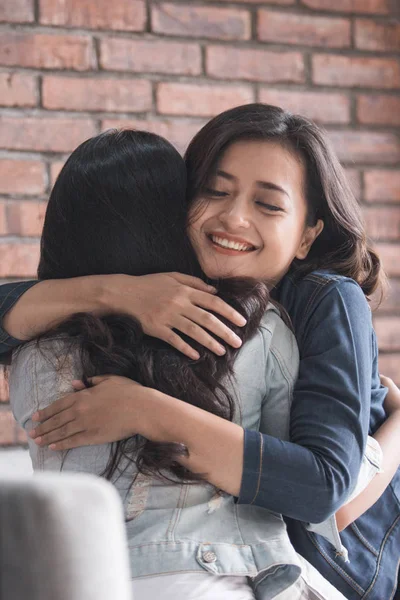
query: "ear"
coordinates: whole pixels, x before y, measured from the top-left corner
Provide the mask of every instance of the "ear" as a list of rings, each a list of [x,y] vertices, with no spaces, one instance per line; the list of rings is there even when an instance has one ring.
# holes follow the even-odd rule
[[[315,240],[321,233],[324,227],[324,223],[320,218],[314,227],[307,226],[305,231],[300,245],[296,254],[296,258],[303,260],[307,257],[311,247]]]

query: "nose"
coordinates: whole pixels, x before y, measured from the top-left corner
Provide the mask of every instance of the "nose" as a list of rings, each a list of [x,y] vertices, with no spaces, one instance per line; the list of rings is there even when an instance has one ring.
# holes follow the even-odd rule
[[[226,204],[222,209],[219,216],[219,219],[227,231],[231,230],[233,232],[239,229],[248,229],[250,226],[250,219],[249,210],[246,202],[237,199]]]

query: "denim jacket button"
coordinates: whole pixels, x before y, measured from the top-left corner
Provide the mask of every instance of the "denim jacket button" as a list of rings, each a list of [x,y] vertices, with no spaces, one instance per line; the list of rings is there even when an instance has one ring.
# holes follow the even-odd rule
[[[203,553],[202,557],[204,562],[208,563],[212,563],[216,561],[217,557],[215,553],[211,551],[207,551]]]

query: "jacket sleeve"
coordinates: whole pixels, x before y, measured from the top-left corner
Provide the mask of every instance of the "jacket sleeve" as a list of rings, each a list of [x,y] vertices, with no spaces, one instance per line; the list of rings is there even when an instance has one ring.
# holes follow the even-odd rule
[[[297,520],[316,523],[325,520],[341,506],[355,487],[367,438],[370,410],[372,362],[372,325],[370,309],[362,291],[356,283],[346,279],[327,289],[314,304],[308,316],[300,347],[300,370],[294,392],[290,421],[290,443],[258,432],[245,430],[244,469],[239,502],[255,504]]]
[[[34,285],[38,282],[36,281],[26,281],[22,282],[16,282],[0,285],[0,355],[8,353],[11,349],[16,347],[22,343],[21,340],[14,338],[7,333],[2,326],[3,319],[6,314],[23,294]]]
[[[37,410],[45,408],[67,393],[73,391],[72,380],[81,377],[81,372],[77,366],[77,361],[73,353],[63,354],[63,344],[57,340],[44,342],[39,349],[35,341],[28,343],[14,353],[9,375],[10,404],[14,417],[21,427],[28,432],[34,427],[32,416]],[[46,447],[39,447],[28,437],[29,452],[34,470],[62,470],[65,453],[60,451],[53,451]]]

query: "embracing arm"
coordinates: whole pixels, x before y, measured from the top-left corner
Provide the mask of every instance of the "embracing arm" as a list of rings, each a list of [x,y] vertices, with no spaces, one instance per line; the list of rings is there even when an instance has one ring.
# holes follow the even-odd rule
[[[0,354],[53,327],[73,313],[82,312],[94,312],[98,314],[115,313],[127,314],[140,320],[145,333],[161,339],[193,359],[198,358],[198,353],[173,330],[177,330],[196,340],[217,354],[224,354],[224,349],[208,331],[213,333],[232,346],[240,346],[240,339],[224,324],[207,310],[217,313],[240,326],[244,324],[243,317],[214,294],[214,288],[197,278],[177,273],[167,273],[136,277],[125,275],[88,276],[69,279],[7,284],[0,286],[0,317],[3,327],[0,331]]]
[[[8,284],[0,287],[2,299],[1,308],[2,325],[5,331],[3,337],[8,333],[15,341],[14,346],[19,341],[25,341],[31,339],[77,311],[99,311],[105,307],[101,305],[105,299],[101,283],[103,278],[96,276],[61,280],[32,281],[27,282]]]

